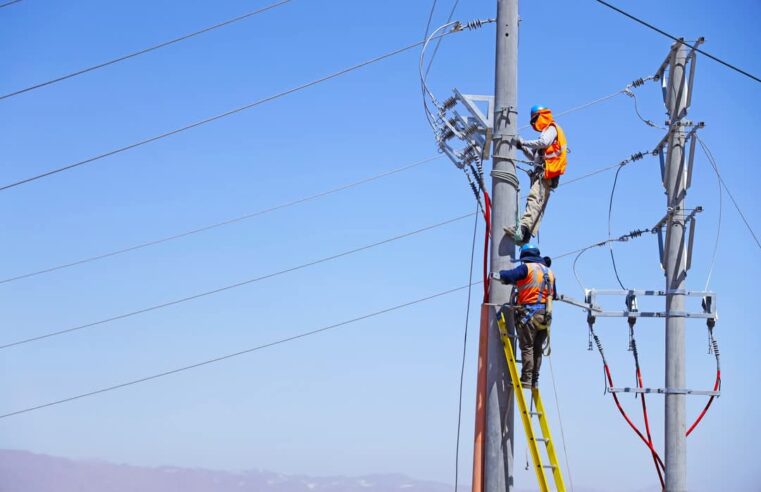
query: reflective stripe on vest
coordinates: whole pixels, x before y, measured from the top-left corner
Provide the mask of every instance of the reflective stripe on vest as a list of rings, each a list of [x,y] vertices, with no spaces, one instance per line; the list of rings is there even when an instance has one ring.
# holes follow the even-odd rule
[[[546,267],[538,263],[526,263],[528,270],[528,275],[523,279],[516,282],[516,286],[518,291],[517,298],[518,304],[531,304],[544,303],[552,294],[551,288],[554,283],[554,274]],[[548,281],[545,284],[545,275]]]
[[[552,126],[556,129],[557,135],[556,139],[546,148],[544,156],[545,164],[545,179],[550,179],[564,174],[567,166],[567,143],[565,135],[562,129],[554,121],[548,125]]]

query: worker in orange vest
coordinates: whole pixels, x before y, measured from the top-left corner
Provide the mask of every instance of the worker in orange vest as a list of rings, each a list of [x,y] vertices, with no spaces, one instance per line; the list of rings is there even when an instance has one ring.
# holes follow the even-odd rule
[[[529,243],[522,246],[520,250],[520,260],[522,264],[514,269],[499,271],[499,280],[505,284],[513,284],[517,290],[515,301],[512,305],[522,362],[521,381],[522,387],[529,388],[537,386],[542,357],[546,349],[549,356],[549,334],[552,317],[552,302],[557,296],[554,273],[550,269],[551,260],[547,257],[542,258],[538,246]]]
[[[538,234],[540,222],[545,211],[551,190],[557,187],[559,182],[559,177],[565,173],[567,162],[567,144],[565,134],[561,128],[554,120],[550,109],[538,105],[531,107],[531,127],[542,134],[535,140],[523,140],[520,136],[513,140],[513,144],[524,153],[527,158],[535,167],[530,174],[531,184],[524,213],[519,223],[514,227],[505,227],[505,233],[513,237],[517,245],[525,244]]]

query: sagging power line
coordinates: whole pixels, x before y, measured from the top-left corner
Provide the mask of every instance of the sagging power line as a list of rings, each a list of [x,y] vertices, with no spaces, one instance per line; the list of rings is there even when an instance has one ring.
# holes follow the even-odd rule
[[[678,38],[659,28],[603,0],[594,0],[599,3],[656,32],[674,41],[694,50],[699,53],[757,82],[761,83],[761,78],[756,76],[705,51],[695,46],[688,43],[682,38]]]
[[[365,184],[406,171],[410,170],[440,158],[442,156],[433,156],[371,176],[336,187],[248,213],[216,222],[178,233],[116,249],[111,251],[42,269],[6,278],[0,280],[0,284],[4,284],[49,273],[93,262],[190,236],[247,220],[300,204],[321,198]]]
[[[120,62],[146,54],[214,30],[239,22],[283,5],[293,0],[282,0],[258,9],[201,29],[146,48],[103,62],[39,83],[8,93],[0,95],[0,100],[2,100],[48,86],[100,69],[116,64]],[[1,8],[6,5],[0,5]]]
[[[308,337],[340,327],[375,317],[457,292],[469,288],[466,285],[443,291],[407,302],[340,322],[336,323],[264,344],[181,367],[137,379],[87,392],[50,402],[29,407],[0,415],[0,419],[2,419],[70,402],[142,383],[216,363],[268,348]]]
[[[189,130],[227,117],[300,91],[346,74],[372,64],[405,52],[422,45],[424,41],[420,41],[391,51],[316,79],[266,97],[245,105],[206,118],[143,140],[118,148],[63,166],[4,185],[0,186],[0,192],[79,167],[146,145]],[[447,36],[462,30],[454,30],[442,34],[439,36]]]
[[[13,0],[0,4],[0,8],[2,8],[10,6],[14,4],[20,3],[20,2],[24,0]]]
[[[107,318],[65,329],[50,332],[40,335],[0,345],[1,350],[83,330],[89,328],[128,318],[213,295],[262,281],[330,261],[347,256],[445,226],[472,216],[473,212],[456,217],[382,240],[365,245],[274,272],[198,293]]]

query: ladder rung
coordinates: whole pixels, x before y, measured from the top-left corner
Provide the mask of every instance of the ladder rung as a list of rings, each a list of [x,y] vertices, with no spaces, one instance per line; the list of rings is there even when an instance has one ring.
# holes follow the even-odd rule
[[[530,413],[530,415],[535,416],[540,416],[543,414],[540,412],[536,412],[532,411],[528,413]]]
[[[534,438],[536,441],[548,443],[550,440],[550,439],[542,437],[536,437]]]
[[[542,468],[553,469],[557,467],[554,465],[545,465],[541,466],[544,467]]]

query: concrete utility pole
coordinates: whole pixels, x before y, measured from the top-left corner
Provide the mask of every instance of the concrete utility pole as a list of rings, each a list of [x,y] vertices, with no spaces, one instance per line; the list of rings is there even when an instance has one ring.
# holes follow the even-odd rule
[[[516,174],[512,139],[517,133],[517,61],[518,39],[518,0],[497,0],[497,10],[494,127],[493,133],[492,210],[492,239],[490,271],[495,272],[512,267],[515,249],[514,239],[504,234],[503,227],[515,225],[519,184]],[[501,492],[513,490],[514,410],[514,397],[495,315],[495,310],[491,308],[488,332],[488,344],[484,464],[484,492]],[[501,305],[510,301],[511,288],[493,281],[490,285],[490,304]],[[510,320],[510,333],[516,333]]]
[[[668,211],[670,215],[667,225],[664,258],[667,291],[684,291],[686,275],[685,218],[686,170],[684,164],[686,133],[683,127],[677,125],[668,136],[668,149],[664,183],[666,187]],[[687,490],[686,471],[686,422],[685,417],[686,395],[667,392],[665,396],[665,482],[667,492],[682,492]],[[665,386],[667,390],[685,388],[685,317],[668,317],[666,321],[665,344]],[[688,49],[684,44],[679,44],[673,55],[669,77],[667,100],[670,124],[678,122],[685,116],[688,97],[690,89],[686,68]],[[684,312],[685,300],[684,294],[666,294],[666,312]]]

